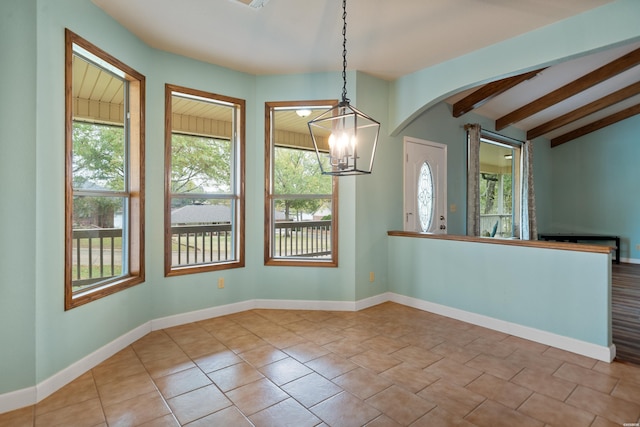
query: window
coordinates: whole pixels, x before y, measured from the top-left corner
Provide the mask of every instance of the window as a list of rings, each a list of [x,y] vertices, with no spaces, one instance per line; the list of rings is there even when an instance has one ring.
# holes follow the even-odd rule
[[[65,262],[65,309],[70,309],[129,287],[144,282],[144,105],[145,77],[67,29],[66,30],[65,56],[66,109]]]
[[[480,168],[479,183],[480,207],[480,235],[486,237],[519,237],[520,191],[521,146],[517,144],[503,141],[482,135],[480,141],[479,164]]]
[[[337,267],[338,205],[338,177],[322,175],[307,123],[334,105],[335,101],[309,102],[275,102],[266,104],[265,167],[265,265],[315,266]],[[323,144],[328,154],[328,134]],[[322,157],[320,161],[328,161],[328,157]]]
[[[424,161],[420,169],[418,181],[417,198],[418,213],[421,229],[424,232],[428,231],[431,226],[433,218],[434,198],[434,185],[432,173],[429,163]]]
[[[242,100],[172,85],[166,85],[165,94],[166,98],[165,163],[165,275],[169,276],[240,267],[244,266],[244,112],[245,102]]]

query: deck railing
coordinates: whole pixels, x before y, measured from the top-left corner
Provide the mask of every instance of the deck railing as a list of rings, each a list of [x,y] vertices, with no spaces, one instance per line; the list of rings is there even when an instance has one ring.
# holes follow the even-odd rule
[[[99,229],[74,229],[72,235],[73,242],[72,267],[73,286],[77,287],[86,286],[105,279],[119,275],[122,269],[122,252],[121,248],[122,228],[103,228]]]
[[[281,221],[275,223],[274,232],[274,257],[302,257],[306,258],[315,257],[326,257],[331,255],[331,220],[321,220],[319,221]]]
[[[199,225],[188,225],[172,226],[171,229],[173,248],[173,260],[172,265],[177,266],[221,262],[227,261],[234,258],[232,243],[232,227],[230,223],[225,224]]]
[[[480,214],[480,228],[481,236],[488,237],[512,237],[513,233],[512,222],[512,214]],[[495,226],[496,228],[496,232],[494,236],[490,236]]]
[[[104,228],[102,229],[77,229],[73,231],[72,273],[74,286],[86,286],[121,274],[122,266],[122,228]],[[171,227],[172,243],[172,265],[179,266],[221,262],[232,260],[234,256],[232,229],[231,224],[215,224],[213,225],[183,225]],[[319,221],[283,221],[275,223],[274,248],[274,257],[300,257],[309,258],[331,256],[331,220]]]

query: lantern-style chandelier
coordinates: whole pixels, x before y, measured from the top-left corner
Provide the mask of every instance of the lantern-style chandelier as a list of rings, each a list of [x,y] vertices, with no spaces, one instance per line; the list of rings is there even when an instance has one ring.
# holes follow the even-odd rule
[[[343,0],[343,67],[342,76],[343,80],[342,99],[336,106],[324,112],[314,119],[308,122],[308,125],[321,169],[322,174],[339,176],[363,174],[370,174],[372,170],[380,127],[380,123],[351,105],[347,97],[346,82],[347,53],[346,46],[346,0]]]

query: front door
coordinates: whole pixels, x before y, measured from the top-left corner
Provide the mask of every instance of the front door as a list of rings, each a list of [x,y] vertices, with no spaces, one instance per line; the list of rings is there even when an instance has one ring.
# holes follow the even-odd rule
[[[404,137],[404,231],[424,232],[438,234],[446,234],[447,226],[446,210],[447,202],[446,182],[447,146],[445,145],[409,137]]]

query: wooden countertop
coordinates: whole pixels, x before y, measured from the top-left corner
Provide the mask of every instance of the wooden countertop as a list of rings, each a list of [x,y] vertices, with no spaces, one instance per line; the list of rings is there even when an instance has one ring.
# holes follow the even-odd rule
[[[477,237],[457,235],[435,234],[401,231],[389,231],[386,233],[390,236],[444,240],[470,242],[488,244],[495,244],[517,246],[524,247],[541,248],[561,250],[567,250],[584,252],[601,253],[605,254],[610,253],[613,247],[604,245],[583,244],[579,243],[560,242],[533,240],[526,240],[483,237]]]

